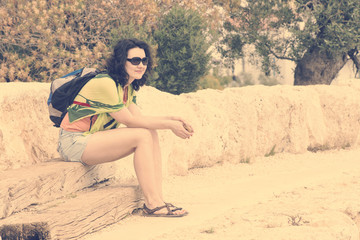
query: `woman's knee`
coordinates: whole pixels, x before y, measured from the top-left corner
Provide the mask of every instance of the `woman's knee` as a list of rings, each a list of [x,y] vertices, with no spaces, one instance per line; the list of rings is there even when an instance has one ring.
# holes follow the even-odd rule
[[[150,129],[138,128],[140,129],[136,129],[136,134],[138,142],[143,142],[152,143],[153,141],[153,134]]]
[[[157,130],[153,129],[148,130],[150,131],[151,135],[153,140],[156,141],[158,140],[158,135]]]

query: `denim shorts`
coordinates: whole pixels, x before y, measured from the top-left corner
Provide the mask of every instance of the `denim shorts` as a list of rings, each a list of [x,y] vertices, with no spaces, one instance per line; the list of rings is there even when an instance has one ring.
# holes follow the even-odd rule
[[[73,162],[80,162],[84,165],[87,165],[81,161],[81,158],[84,151],[87,145],[87,143],[91,135],[88,135],[84,136],[82,132],[71,132],[60,129],[59,135],[58,146],[57,150],[62,158],[66,161]]]

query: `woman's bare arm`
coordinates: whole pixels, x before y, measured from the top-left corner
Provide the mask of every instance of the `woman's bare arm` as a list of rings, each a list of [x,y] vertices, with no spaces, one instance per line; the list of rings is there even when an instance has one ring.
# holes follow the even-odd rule
[[[188,138],[192,136],[192,132],[187,131],[183,125],[184,123],[180,120],[175,120],[176,117],[161,117],[143,116],[138,108],[135,104],[131,104],[128,108],[124,108],[116,112],[110,114],[116,121],[125,125],[131,128],[136,128],[159,129],[168,129],[173,130],[174,134],[182,138]]]

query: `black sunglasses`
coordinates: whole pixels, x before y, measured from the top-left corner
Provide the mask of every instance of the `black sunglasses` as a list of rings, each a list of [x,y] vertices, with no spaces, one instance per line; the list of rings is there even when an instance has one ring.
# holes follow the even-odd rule
[[[148,58],[146,57],[142,58],[138,57],[133,57],[135,58],[127,59],[127,61],[128,61],[133,65],[139,65],[140,63],[141,61],[142,63],[145,67],[148,63]]]

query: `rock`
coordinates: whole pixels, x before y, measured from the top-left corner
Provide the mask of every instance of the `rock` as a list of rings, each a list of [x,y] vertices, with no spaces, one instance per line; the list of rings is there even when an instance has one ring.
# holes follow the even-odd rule
[[[46,101],[49,93],[50,84],[46,83],[0,83],[0,109],[1,114],[0,119],[0,170],[14,169],[39,163],[58,156],[56,149],[56,140],[58,136],[58,130],[53,127],[49,119]]]
[[[360,142],[360,88],[356,87],[357,82],[350,82],[331,86],[320,85],[314,86],[251,86],[239,88],[228,88],[222,91],[209,89],[177,96],[163,92],[151,87],[143,87],[138,94],[138,104],[145,115],[177,115],[186,119],[191,123],[195,133],[190,140],[179,139],[169,131],[160,130],[159,134],[162,148],[164,173],[170,175],[186,175],[188,169],[211,166],[220,162],[251,162],[256,156],[265,156],[280,152],[301,153],[310,151],[358,146]],[[58,157],[56,150],[58,129],[54,128],[48,116],[46,101],[49,93],[50,83],[0,83],[0,107],[2,114],[0,118],[0,170],[13,169],[31,165]],[[134,176],[131,159],[107,164],[115,168],[120,178]]]

